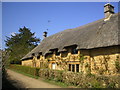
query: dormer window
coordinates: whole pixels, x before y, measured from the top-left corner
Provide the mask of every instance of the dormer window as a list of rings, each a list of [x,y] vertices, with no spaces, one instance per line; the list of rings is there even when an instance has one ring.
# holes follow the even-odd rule
[[[51,58],[53,54],[52,53],[48,53],[45,55],[45,59],[47,59]]]
[[[60,52],[56,52],[56,56],[59,56],[60,54]]]
[[[42,52],[39,52],[39,55],[42,55]]]
[[[58,52],[58,48],[55,52],[55,55],[58,56],[60,55],[60,52]]]
[[[68,53],[68,51],[63,51],[65,52],[61,52],[61,57],[67,57]]]
[[[40,55],[42,55],[42,52],[39,52],[37,56],[37,59],[40,59]]]
[[[35,53],[32,53],[32,56],[35,56]]]
[[[63,47],[66,49],[70,52],[72,53],[70,54],[78,54],[78,50],[76,49],[77,47],[77,45],[75,44],[72,45]]]
[[[73,48],[71,54],[78,54],[78,50],[75,48]]]
[[[61,55],[60,54],[60,52],[58,52],[58,48],[56,48],[48,50],[51,51],[57,56]]]

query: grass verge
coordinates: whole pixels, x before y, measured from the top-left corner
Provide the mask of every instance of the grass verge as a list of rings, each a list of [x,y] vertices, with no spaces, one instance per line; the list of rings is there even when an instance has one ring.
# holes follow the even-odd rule
[[[63,88],[67,88],[69,86],[65,84],[65,83],[53,81],[53,80],[44,79],[43,81],[48,83],[53,84],[59,86]]]
[[[53,84],[59,86],[63,88],[77,88],[77,87],[69,84],[69,85],[65,83],[61,82],[54,81],[54,80],[42,79],[43,81],[48,83]]]
[[[38,79],[40,77],[38,76],[34,76],[20,71],[12,69],[9,70],[11,70],[24,75],[32,78]]]
[[[44,82],[48,83],[59,86],[63,88],[67,88],[69,86],[67,84],[60,82],[52,81],[54,80],[43,79],[38,76],[34,76],[20,71],[12,69],[9,69],[15,72],[19,73],[26,76],[37,79],[40,78],[40,80],[42,80]]]

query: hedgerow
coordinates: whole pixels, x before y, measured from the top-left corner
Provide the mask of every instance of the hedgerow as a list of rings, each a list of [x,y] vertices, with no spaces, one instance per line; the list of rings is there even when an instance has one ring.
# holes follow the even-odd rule
[[[31,67],[27,66],[23,66],[14,64],[15,65],[10,65],[9,68],[13,70],[21,72],[35,76],[39,76],[39,70],[40,68]]]
[[[67,71],[54,70],[48,69],[43,69],[31,67],[18,65],[10,65],[10,67],[8,68],[15,70],[29,74],[34,76],[38,76],[45,79],[50,80],[57,82],[65,83],[67,85],[72,85],[82,88],[120,88],[120,75],[110,76],[98,75],[88,74],[84,75],[83,73],[78,73]]]

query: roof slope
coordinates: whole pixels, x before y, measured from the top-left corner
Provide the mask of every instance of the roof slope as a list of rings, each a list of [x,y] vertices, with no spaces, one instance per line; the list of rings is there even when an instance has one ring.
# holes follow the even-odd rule
[[[104,22],[104,18],[94,22],[90,23],[86,25],[82,26],[72,29],[68,29],[63,31],[50,36],[45,38],[41,43],[30,52],[24,57],[21,59],[24,59],[30,57],[32,53],[35,53],[42,52],[43,56],[44,55],[51,49],[58,48],[58,51],[62,51],[65,46],[69,46],[75,44],[77,44],[77,49],[89,49],[103,47],[111,46],[116,45],[120,45],[120,42],[118,42],[118,36],[120,36],[118,27],[118,16],[120,16],[120,13],[116,13],[118,14],[113,14],[111,18],[109,19],[111,20],[105,21]]]

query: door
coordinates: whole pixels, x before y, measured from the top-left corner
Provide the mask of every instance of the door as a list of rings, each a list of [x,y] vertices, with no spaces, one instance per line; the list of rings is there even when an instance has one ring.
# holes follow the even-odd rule
[[[56,68],[56,64],[54,63],[52,63],[52,69],[55,69]]]

